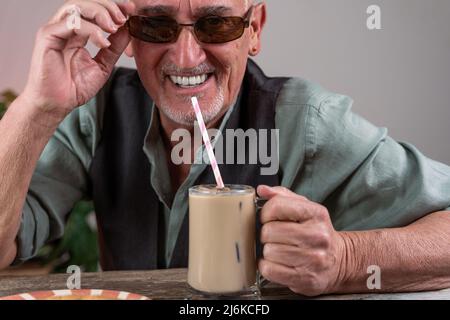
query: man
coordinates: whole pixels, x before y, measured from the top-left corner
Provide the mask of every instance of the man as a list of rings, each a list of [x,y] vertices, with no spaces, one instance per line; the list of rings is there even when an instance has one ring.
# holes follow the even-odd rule
[[[27,87],[0,122],[0,177],[0,259],[2,267],[31,258],[44,243],[62,235],[65,218],[77,200],[93,198],[98,219],[102,266],[105,270],[185,267],[187,262],[186,239],[187,190],[191,185],[213,181],[211,169],[203,164],[174,164],[170,159],[173,131],[182,128],[193,131],[195,117],[189,98],[197,95],[208,127],[221,129],[279,129],[280,170],[276,175],[264,176],[258,172],[262,165],[221,166],[226,183],[243,183],[258,186],[258,195],[268,199],[261,212],[263,255],[258,267],[265,278],[305,295],[366,291],[367,268],[373,264],[382,268],[382,291],[416,291],[450,287],[450,214],[450,168],[426,158],[411,145],[399,144],[388,137],[385,130],[377,128],[350,112],[351,99],[327,91],[302,79],[267,78],[249,58],[261,50],[260,36],[266,19],[266,5],[237,0],[139,0],[117,4],[107,0],[73,0],[66,3],[38,33]],[[67,8],[72,5],[81,8],[81,29],[66,28]],[[123,51],[135,59],[138,73],[124,69],[112,70]],[[84,48],[89,39],[101,49],[93,60]],[[112,34],[108,39],[103,38],[102,31]],[[133,16],[125,27],[127,16]],[[149,20],[135,15],[153,17]],[[230,21],[219,17],[234,17]]]

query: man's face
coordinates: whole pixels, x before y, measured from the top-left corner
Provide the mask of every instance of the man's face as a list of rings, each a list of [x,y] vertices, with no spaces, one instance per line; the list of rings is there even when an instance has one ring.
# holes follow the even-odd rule
[[[262,6],[255,10],[250,28],[246,28],[242,37],[231,42],[220,44],[206,44],[198,41],[191,26],[183,28],[176,42],[161,44],[145,42],[134,38],[126,53],[134,55],[140,77],[147,91],[154,100],[162,115],[176,124],[186,126],[192,126],[196,118],[189,99],[193,96],[197,96],[206,122],[209,123],[218,120],[234,102],[238,95],[246,67],[247,59],[249,54],[255,55],[259,50],[259,36],[265,18]],[[208,11],[220,16],[244,16],[249,8],[246,1],[242,0],[135,0],[137,14],[151,16],[169,16],[175,19],[178,23],[187,24],[193,23]],[[185,84],[190,79],[189,85]]]

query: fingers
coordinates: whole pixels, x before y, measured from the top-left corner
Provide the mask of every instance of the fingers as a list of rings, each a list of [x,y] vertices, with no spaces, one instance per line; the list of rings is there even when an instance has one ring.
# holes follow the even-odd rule
[[[265,244],[270,243],[287,244],[296,246],[301,244],[298,239],[302,231],[300,224],[292,222],[288,222],[274,221],[275,222],[270,222],[263,225],[261,231],[261,243]]]
[[[330,246],[332,239],[332,234],[329,230],[326,225],[312,224],[300,224],[292,222],[285,222],[277,221],[275,222],[270,222],[263,225],[261,231],[261,243],[266,244],[270,243],[277,244],[283,244],[296,246],[302,249],[326,249]]]
[[[75,28],[74,33],[83,38],[91,40],[98,48],[105,48],[110,46],[111,42],[107,39],[104,36],[100,27],[90,22],[82,20],[80,29],[76,29]]]
[[[129,16],[134,15],[136,10],[136,6],[134,2],[130,1],[124,1],[126,2],[118,3],[117,4],[117,5],[120,9],[124,15]]]
[[[134,14],[135,6],[133,2],[126,2],[118,4],[109,0],[78,0],[74,1],[69,1],[62,7],[58,11],[49,24],[43,28],[39,34],[39,38],[48,40],[39,42],[44,43],[50,43],[50,48],[60,50],[64,49],[66,44],[71,48],[75,46],[83,47],[89,39],[100,49],[109,47],[111,45],[110,41],[103,36],[103,32],[115,34],[126,21],[128,15]],[[78,11],[77,12],[80,16],[80,26],[75,28],[69,27],[65,18],[72,14],[74,6]],[[111,40],[122,39],[113,50],[114,52],[118,50],[122,51],[122,42],[127,41],[123,33],[120,37],[112,37]],[[115,55],[106,55],[115,59]],[[103,61],[103,54],[100,55],[101,61]],[[107,61],[113,61],[108,57]]]
[[[284,221],[303,222],[313,218],[315,213],[320,208],[320,205],[310,202],[299,196],[292,196],[288,197],[280,195],[277,195],[273,197],[265,204],[261,210],[260,218],[262,224],[272,221]]]
[[[283,285],[287,287],[296,293],[308,296],[316,296],[325,293],[329,287],[329,283],[326,278],[319,273],[305,269],[294,268],[279,264],[265,259],[261,259],[258,264],[258,268],[262,276],[269,281]]]
[[[109,39],[112,45],[99,51],[97,55],[94,59],[99,65],[104,72],[109,74],[113,70],[114,66],[129,43],[131,39],[127,30],[123,26],[117,33],[110,36]]]
[[[265,185],[261,185],[257,187],[257,192],[259,196],[265,198],[265,199],[269,199],[277,195],[290,196],[297,196],[307,199],[304,197],[300,196],[288,189],[284,187],[278,186],[274,187],[270,187]]]
[[[265,259],[261,259],[258,264],[258,268],[263,277],[268,280],[272,282],[280,284],[288,287],[292,286],[292,284],[296,282],[298,276],[295,269],[279,264],[269,261]]]
[[[79,29],[71,29],[67,28],[66,23],[63,21],[53,24],[41,28],[38,34],[38,38],[41,40],[41,44],[50,49],[59,50],[64,50],[68,40],[78,36],[86,43],[90,39],[99,49],[105,48],[111,45],[110,41],[106,39],[103,35],[101,28],[94,24],[85,20],[81,20],[80,27]]]
[[[50,21],[50,25],[66,19],[73,14],[78,14],[82,19],[90,21],[96,24],[102,28],[102,30],[108,33],[113,33],[117,32],[119,28],[125,24],[128,16],[133,14],[135,10],[135,4],[130,1],[122,3],[116,3],[110,0],[75,0],[66,2],[66,4],[62,6]]]
[[[122,11],[122,10],[118,4],[112,1],[108,0],[91,0],[105,7],[108,11],[112,19],[117,23],[121,25],[122,25],[126,22],[127,18],[127,16],[126,18],[127,13]]]
[[[269,261],[275,263],[289,267],[296,267],[302,263],[299,259],[302,255],[302,251],[299,247],[290,245],[274,243],[268,243],[264,245],[263,254],[264,259]]]
[[[96,2],[92,1],[76,1],[72,2],[68,2],[65,6],[61,7],[50,23],[56,23],[68,19],[70,15],[74,14],[73,9],[74,5],[79,11],[78,13],[83,20],[91,21],[99,26],[104,31],[108,33],[112,33],[116,32],[123,23],[115,22],[108,10],[103,6]]]
[[[109,39],[112,44],[110,47],[100,50],[97,55],[94,59],[105,72],[110,73],[114,67],[114,66],[130,42],[131,38],[128,32],[125,27],[121,27],[117,33],[110,36]],[[128,1],[123,3],[117,4],[123,14],[128,16],[134,14],[135,9],[135,5],[132,1]],[[101,0],[103,1],[110,2],[109,0]]]
[[[261,214],[261,222],[264,223],[269,221],[280,220],[284,220],[297,221],[301,218],[298,214],[297,209],[293,206],[285,206],[283,205],[293,201],[297,204],[302,201],[306,203],[308,202],[307,198],[303,196],[297,194],[284,187],[279,186],[275,187],[271,187],[264,185],[260,185],[257,189],[257,193],[261,198],[269,200],[262,209]],[[289,212],[282,212],[284,206],[288,211]]]
[[[325,269],[330,265],[330,261],[334,261],[331,255],[324,249],[317,249],[301,248],[297,246],[273,243],[264,244],[263,255],[264,259],[271,262],[293,268],[296,268],[296,271],[303,270],[310,270],[321,271]]]

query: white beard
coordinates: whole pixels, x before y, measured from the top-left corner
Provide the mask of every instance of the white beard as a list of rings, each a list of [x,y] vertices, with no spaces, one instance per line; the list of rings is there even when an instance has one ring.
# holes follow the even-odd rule
[[[172,106],[166,102],[163,97],[161,104],[159,108],[162,113],[174,122],[184,126],[194,126],[196,119],[195,113],[192,107],[187,111],[181,111],[178,109],[172,108]],[[219,93],[209,105],[201,104],[200,105],[205,124],[207,124],[215,118],[222,110],[224,106],[224,96],[223,91],[221,87],[219,87]],[[187,96],[185,104],[191,105],[191,98]],[[198,97],[201,99],[201,96]]]

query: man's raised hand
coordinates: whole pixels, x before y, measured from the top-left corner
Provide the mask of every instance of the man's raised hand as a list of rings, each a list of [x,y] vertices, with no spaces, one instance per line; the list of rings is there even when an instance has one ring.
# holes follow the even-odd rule
[[[72,0],[66,2],[49,21],[45,26],[41,27],[37,33],[28,82],[21,97],[30,105],[61,121],[68,114],[75,108],[84,104],[96,95],[108,79],[117,61],[130,41],[130,37],[125,27],[127,16],[133,14],[135,7],[132,2],[116,3],[110,0]],[[85,47],[89,40],[101,50],[93,59]],[[77,27],[73,27],[68,21],[74,13],[74,8],[79,15]],[[111,34],[107,39],[103,36],[104,32]]]

